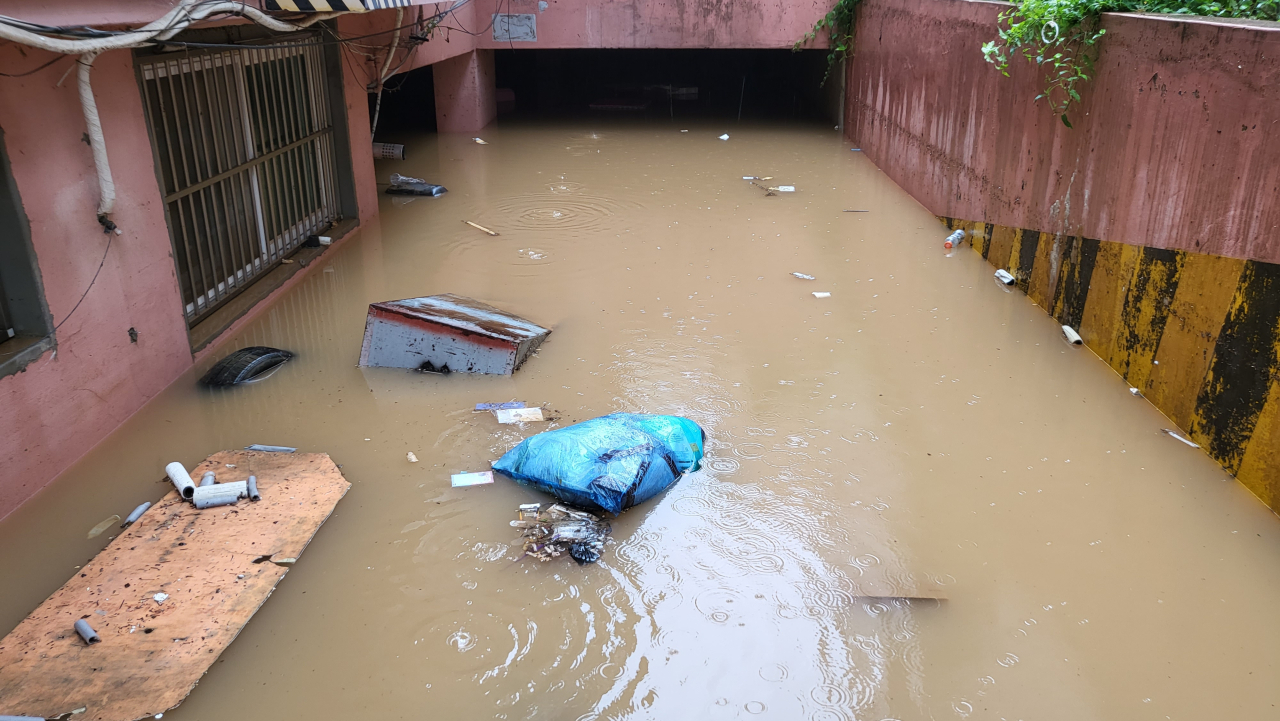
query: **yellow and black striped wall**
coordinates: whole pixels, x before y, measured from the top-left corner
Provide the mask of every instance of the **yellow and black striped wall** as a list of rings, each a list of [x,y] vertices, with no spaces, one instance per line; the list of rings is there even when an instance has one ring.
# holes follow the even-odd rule
[[[975,249],[992,265],[1012,273],[1020,289],[1060,322],[1076,329],[1087,345],[1274,511],[1280,511],[1280,264],[1252,261],[1085,238],[940,217],[948,229],[965,229]]]

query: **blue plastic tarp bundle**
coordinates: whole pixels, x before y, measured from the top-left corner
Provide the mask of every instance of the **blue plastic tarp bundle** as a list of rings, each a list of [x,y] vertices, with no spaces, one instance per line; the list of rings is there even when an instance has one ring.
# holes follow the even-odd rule
[[[552,495],[569,504],[590,510],[602,510],[616,515],[624,509],[645,501],[666,489],[685,473],[697,470],[704,453],[705,433],[694,421],[677,416],[617,413],[536,435],[523,441],[493,464],[494,470]]]

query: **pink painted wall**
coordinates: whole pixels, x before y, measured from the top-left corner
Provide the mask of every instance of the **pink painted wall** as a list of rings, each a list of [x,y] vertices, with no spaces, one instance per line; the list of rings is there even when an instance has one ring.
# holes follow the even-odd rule
[[[544,0],[476,0],[483,10],[476,10],[478,24],[468,25],[469,30],[488,28],[493,12],[536,15],[537,42],[514,42],[517,48],[788,48],[832,8],[834,0],[620,0]],[[505,42],[495,41],[490,30],[477,38],[480,48],[505,49],[513,46]],[[825,47],[824,39],[812,46]]]
[[[492,50],[474,50],[467,54],[436,63],[433,67],[433,80],[438,131],[443,132],[472,132],[480,130],[494,120],[497,114],[495,91],[494,57]]]
[[[124,233],[113,238],[100,274],[82,305],[67,319],[97,270],[108,238],[96,221],[98,190],[90,149],[80,138],[85,130],[73,73],[60,88],[55,85],[73,61],[70,57],[26,78],[0,78],[0,127],[30,228],[46,296],[57,329],[57,349],[0,381],[0,519],[39,490],[192,366],[193,362],[151,150],[130,51],[112,51],[97,58],[92,77],[117,191],[115,220]],[[361,224],[376,223],[378,209],[364,87],[354,71],[344,63],[346,104]],[[54,57],[49,54],[8,44],[0,48],[0,70],[12,73],[34,68]],[[138,343],[130,343],[128,328],[138,331]],[[277,295],[304,277],[299,272]]]
[[[1095,78],[1070,116],[1075,129],[1067,129],[1043,104],[1032,104],[1042,85],[1033,66],[1017,61],[1006,79],[983,60],[979,44],[995,36],[995,18],[1008,4],[951,0],[864,0],[859,10],[855,60],[848,68],[846,136],[934,214],[1051,232],[1065,232],[1114,241],[1280,263],[1280,203],[1275,202],[1280,184],[1280,91],[1280,27],[1231,25],[1207,20],[1107,14],[1104,18],[1105,36]]]

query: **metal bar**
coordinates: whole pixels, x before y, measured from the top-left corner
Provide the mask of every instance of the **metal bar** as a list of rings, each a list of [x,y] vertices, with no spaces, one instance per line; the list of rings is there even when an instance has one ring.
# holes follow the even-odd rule
[[[182,81],[189,114],[188,125],[191,138],[193,162],[199,175],[212,175],[215,171],[209,155],[209,139],[206,133],[206,116],[201,105],[201,94],[198,90],[199,81],[197,60],[187,57],[188,66]],[[191,197],[199,200],[199,216],[205,231],[204,243],[208,258],[211,280],[208,289],[217,296],[219,286],[226,274],[226,261],[223,249],[218,242],[216,219],[213,215],[211,186]],[[193,105],[195,115],[191,115]]]
[[[210,107],[217,109],[216,121],[214,121],[215,135],[219,142],[218,151],[219,174],[237,163],[233,159],[234,139],[229,136],[233,126],[230,119],[232,96],[226,92],[220,80],[223,76],[219,66],[224,65],[224,52],[209,57],[210,64],[206,71],[206,92]],[[233,264],[231,282],[237,281],[246,263],[244,214],[235,201],[235,194],[229,177],[213,186],[221,189],[223,216],[226,220],[228,252]]]
[[[179,155],[182,161],[183,175],[187,185],[193,183],[192,176],[187,159],[187,147],[189,143],[185,142],[181,131],[183,127],[189,127],[191,115],[188,99],[183,91],[182,96],[182,106],[187,112],[181,117],[181,121],[175,125],[176,130],[175,137],[178,145]],[[193,290],[198,290],[196,294],[198,311],[199,306],[198,302],[202,294],[208,287],[204,261],[198,238],[187,244],[188,259],[194,249],[199,270],[199,281],[194,275],[191,279]],[[181,75],[181,60],[174,60],[170,66],[168,76],[170,89],[174,99],[175,120],[179,119],[178,114],[181,109],[178,104],[179,93],[174,84],[174,66]],[[194,203],[188,202],[192,219],[192,232],[196,229],[195,208]],[[181,213],[183,205],[179,201],[179,208]]]
[[[271,140],[271,128],[267,120],[266,103],[268,99],[265,86],[265,71],[261,66],[261,51],[255,49],[246,52],[246,58],[253,62],[246,63],[246,81],[252,96],[256,102],[251,101],[250,105],[257,123],[254,129],[259,137],[254,138],[261,154],[266,152]],[[276,182],[271,161],[267,160],[258,166],[259,185],[258,189],[263,211],[263,218],[266,224],[266,253],[268,261],[274,261],[278,254],[277,240],[281,231],[278,221]]]
[[[179,162],[174,156],[174,144],[178,144],[178,156],[182,156],[181,141],[176,136],[176,131],[170,132],[171,128],[177,129],[179,122],[177,116],[177,100],[172,80],[170,62],[165,62],[163,67],[166,83],[161,83],[160,74],[156,76],[157,97],[162,116],[166,151],[169,158],[170,173],[175,188],[183,187],[178,175]],[[187,267],[186,287],[195,311],[197,275],[186,239],[186,219],[181,202],[173,203],[174,211],[170,217],[177,216],[175,245],[180,247],[183,263]],[[175,113],[171,127],[166,107]],[[164,85],[168,86],[168,102],[165,101],[164,92]]]
[[[273,78],[278,100],[275,106],[275,114],[280,132],[280,141],[291,146],[296,137],[291,84],[289,80],[288,64],[289,58],[281,48],[276,48],[271,51],[270,72]],[[285,251],[290,250],[298,245],[300,241],[299,217],[301,213],[297,195],[297,172],[291,172],[293,150],[281,154],[277,166],[282,178],[281,192],[284,233],[281,240]],[[292,178],[295,182],[288,182]]]
[[[310,141],[330,133],[332,129],[326,128],[305,137],[291,144],[252,159],[251,160],[191,186],[166,196],[165,201],[170,202],[177,200],[239,173],[260,164],[265,161],[303,145]]]

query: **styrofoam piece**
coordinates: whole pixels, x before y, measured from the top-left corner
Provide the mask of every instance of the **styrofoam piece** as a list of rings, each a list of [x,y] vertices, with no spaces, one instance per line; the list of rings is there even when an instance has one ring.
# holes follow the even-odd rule
[[[829,292],[813,292],[812,295],[816,298],[822,299],[823,298],[829,298],[832,294]]]
[[[359,366],[409,368],[434,372],[467,372],[489,374],[512,374],[545,339],[551,331],[517,316],[472,299],[450,294],[375,303],[369,307]]]
[[[509,424],[523,422],[529,422],[544,421],[541,407],[537,408],[526,408],[500,409],[495,411],[498,422],[504,424]]]
[[[454,487],[462,487],[486,484],[492,484],[494,481],[492,471],[479,472],[456,474],[451,475],[451,485]]]

